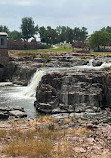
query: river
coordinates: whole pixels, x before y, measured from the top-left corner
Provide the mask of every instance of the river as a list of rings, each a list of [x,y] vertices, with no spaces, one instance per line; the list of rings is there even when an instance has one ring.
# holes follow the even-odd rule
[[[13,107],[15,106],[19,106],[24,108],[27,114],[28,118],[35,118],[37,115],[36,108],[35,110],[34,105],[35,97],[31,97],[25,96],[21,93],[26,89],[26,87],[13,85],[14,86],[10,85],[12,86],[0,86],[0,105],[1,107],[5,106],[9,106]]]

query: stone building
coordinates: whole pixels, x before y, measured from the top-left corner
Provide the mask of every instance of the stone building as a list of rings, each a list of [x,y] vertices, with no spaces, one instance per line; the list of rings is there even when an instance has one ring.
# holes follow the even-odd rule
[[[3,32],[0,32],[0,81],[4,79],[3,78],[4,72],[6,68],[9,61],[8,51],[7,46],[7,33]]]

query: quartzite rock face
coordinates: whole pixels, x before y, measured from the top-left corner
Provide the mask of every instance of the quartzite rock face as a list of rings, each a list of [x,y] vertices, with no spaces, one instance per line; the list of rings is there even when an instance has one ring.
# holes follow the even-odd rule
[[[77,72],[71,73],[67,75],[64,75],[60,73],[49,73],[44,76],[43,77],[38,88],[37,89],[36,97],[37,99],[35,103],[35,105],[38,111],[46,113],[55,113],[70,112],[68,113],[75,112],[96,112],[100,110],[100,106],[101,108],[103,105],[103,90],[102,86],[103,78],[102,72],[98,72],[94,71],[95,72],[90,71],[86,72],[85,71],[83,72]]]
[[[7,49],[0,49],[0,81],[3,81],[5,78],[5,71],[7,67],[9,60],[8,52]]]
[[[107,72],[104,76],[104,88],[103,86],[104,94],[104,103],[105,107],[106,105],[111,108],[111,71],[109,72]]]
[[[72,56],[67,55],[65,56],[60,56],[56,55],[47,59],[44,58],[39,55],[39,56],[35,58],[31,57],[12,58],[10,56],[10,61],[5,72],[5,76],[3,76],[4,80],[8,80],[7,79],[13,82],[14,83],[23,85],[27,85],[29,82],[35,71],[40,68],[53,67],[59,68],[60,67],[70,67],[74,66],[87,64],[88,60],[89,59],[82,59]],[[52,53],[53,55],[55,54],[53,53]]]

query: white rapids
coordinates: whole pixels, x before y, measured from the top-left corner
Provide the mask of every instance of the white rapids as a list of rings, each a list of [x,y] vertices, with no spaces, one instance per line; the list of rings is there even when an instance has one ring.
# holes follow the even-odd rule
[[[29,97],[35,97],[36,95],[36,89],[39,85],[39,83],[44,75],[47,73],[45,72],[61,72],[68,71],[70,72],[72,70],[77,71],[86,69],[97,70],[107,67],[110,67],[111,65],[111,63],[107,63],[105,62],[100,66],[93,66],[93,63],[94,59],[90,59],[88,64],[87,65],[77,66],[71,67],[65,68],[67,67],[53,68],[47,68],[49,67],[42,69],[44,70],[37,70],[34,74],[29,84],[22,93],[22,95]]]
[[[39,71],[37,70],[31,80],[29,84],[26,88],[24,92],[23,91],[23,95],[30,97],[35,97],[36,93],[36,89],[39,85],[39,83],[41,80],[41,78],[45,75],[45,71],[41,70]]]
[[[66,67],[51,67],[49,68],[47,67],[40,70],[37,70],[34,74],[30,82],[27,87],[23,86],[13,85],[13,84],[9,82],[3,83],[1,81],[0,86],[0,106],[11,106],[13,107],[18,106],[22,106],[25,110],[30,118],[35,118],[37,115],[36,111],[33,105],[35,100],[36,100],[36,90],[39,85],[40,82],[43,76],[48,72],[70,72],[82,70],[86,69],[95,70],[99,70],[106,67],[111,67],[111,63],[107,63],[105,62],[100,66],[93,66],[94,59],[91,59],[87,65],[80,66]],[[66,106],[68,103],[68,94],[67,87],[62,87],[65,93],[63,100],[65,103]]]
[[[93,66],[93,63],[94,59],[90,59],[88,64],[86,65],[79,66],[75,66],[76,69],[80,70],[84,69],[82,70],[86,69],[97,70],[103,69],[101,68],[111,67],[111,63],[107,63],[105,62],[100,66]]]

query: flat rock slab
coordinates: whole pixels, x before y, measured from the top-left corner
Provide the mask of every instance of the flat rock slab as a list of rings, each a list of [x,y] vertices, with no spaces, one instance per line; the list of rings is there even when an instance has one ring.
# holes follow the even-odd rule
[[[0,86],[10,86],[14,84],[11,82],[0,82]]]
[[[18,118],[19,117],[20,118],[27,117],[27,114],[24,112],[17,110],[12,110],[14,111],[10,111],[9,114],[10,115]]]

